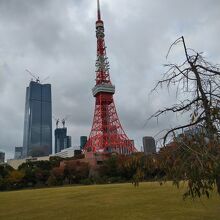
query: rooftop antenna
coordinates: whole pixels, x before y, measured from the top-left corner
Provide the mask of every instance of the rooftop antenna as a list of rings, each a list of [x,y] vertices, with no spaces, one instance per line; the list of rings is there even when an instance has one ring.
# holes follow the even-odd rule
[[[40,79],[38,75],[37,77],[36,74],[34,74],[30,71],[28,69],[24,70],[29,73],[33,78],[34,76],[34,80],[35,79],[37,83],[40,83]]]

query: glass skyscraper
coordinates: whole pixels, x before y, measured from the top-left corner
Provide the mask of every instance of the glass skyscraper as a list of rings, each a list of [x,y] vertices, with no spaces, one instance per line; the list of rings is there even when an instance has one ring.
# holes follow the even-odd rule
[[[29,85],[26,89],[26,95],[25,112],[24,125],[23,148],[23,157],[27,157],[30,156],[34,157],[47,156],[52,153],[52,112],[51,89],[51,84],[42,84],[39,82],[31,81]]]

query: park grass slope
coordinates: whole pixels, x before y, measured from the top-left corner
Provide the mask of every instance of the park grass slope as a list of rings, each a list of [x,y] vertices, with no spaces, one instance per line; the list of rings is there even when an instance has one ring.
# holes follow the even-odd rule
[[[189,199],[183,202],[182,195],[183,191],[177,189],[170,184],[166,184],[161,186],[157,183],[143,183],[136,188],[130,184],[97,185],[87,186],[78,186],[42,189],[16,191],[0,193],[0,219],[11,220],[28,220],[32,219],[41,220],[54,220],[58,219],[67,220],[91,220],[107,219],[116,220],[122,219],[129,220],[145,220],[149,219],[152,220],[167,219],[171,220],[182,219],[220,219],[220,198],[216,195],[212,195],[210,199],[204,199],[193,201]]]

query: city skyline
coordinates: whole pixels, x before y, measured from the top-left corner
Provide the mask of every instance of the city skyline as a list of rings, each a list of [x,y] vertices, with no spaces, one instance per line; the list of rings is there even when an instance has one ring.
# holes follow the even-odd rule
[[[94,84],[95,74],[95,58],[96,48],[94,27],[96,18],[96,1],[67,1],[63,2],[50,0],[38,2],[34,1],[25,1],[1,0],[0,5],[0,72],[1,116],[0,121],[3,131],[0,135],[0,150],[6,152],[6,158],[13,157],[14,147],[22,145],[25,96],[25,89],[31,77],[25,71],[26,67],[44,78],[50,74],[50,79],[46,82],[52,84],[53,90],[53,114],[58,117],[71,116],[67,121],[69,135],[73,137],[73,145],[79,145],[80,136],[89,134],[91,126],[94,106],[91,90]],[[111,70],[111,76],[117,88],[117,93],[115,97],[118,113],[124,128],[131,139],[135,139],[135,143],[138,147],[142,145],[141,141],[143,136],[153,136],[166,127],[178,123],[174,117],[161,118],[158,125],[156,119],[144,126],[149,116],[159,109],[175,101],[175,97],[166,93],[162,96],[163,92],[149,96],[148,95],[156,81],[160,79],[165,69],[161,66],[168,61],[165,57],[170,45],[180,36],[184,35],[188,46],[199,51],[204,51],[206,58],[214,63],[219,63],[220,58],[218,54],[220,47],[217,43],[219,21],[219,12],[220,3],[216,1],[193,1],[179,2],[167,1],[165,7],[162,0],[155,2],[142,0],[138,1],[112,0],[113,1],[101,0],[106,29],[106,39]],[[179,58],[181,54],[181,50],[176,50],[171,54]]]

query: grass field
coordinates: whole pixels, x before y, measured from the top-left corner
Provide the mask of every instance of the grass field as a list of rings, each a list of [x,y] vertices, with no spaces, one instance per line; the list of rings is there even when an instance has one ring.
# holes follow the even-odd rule
[[[100,220],[104,220],[108,219],[115,220],[123,219],[128,220],[142,220],[177,219],[220,219],[220,199],[217,195],[213,195],[209,200],[205,199],[194,201],[190,200],[182,201],[182,191],[177,189],[169,184],[161,186],[157,183],[143,183],[137,188],[129,184],[102,185],[90,186],[79,186],[55,188],[44,189],[26,190],[0,193],[0,220],[9,220],[13,219],[20,220],[28,220],[32,219],[41,220],[54,220],[58,219],[65,220],[85,220],[89,219]]]

